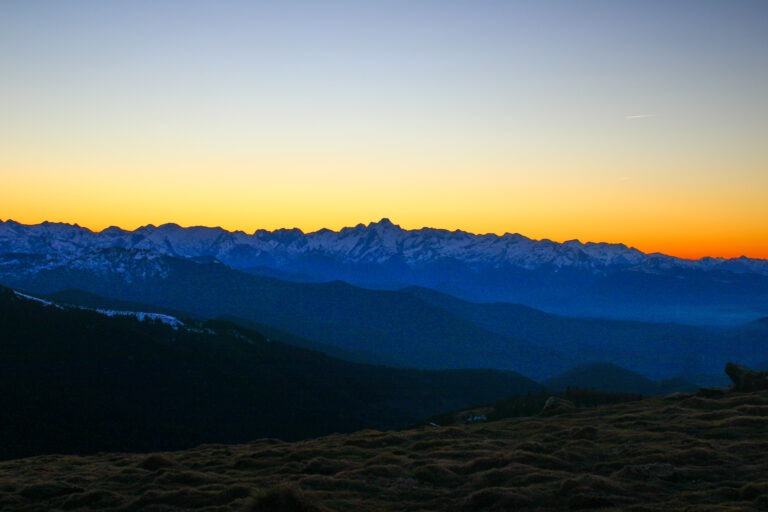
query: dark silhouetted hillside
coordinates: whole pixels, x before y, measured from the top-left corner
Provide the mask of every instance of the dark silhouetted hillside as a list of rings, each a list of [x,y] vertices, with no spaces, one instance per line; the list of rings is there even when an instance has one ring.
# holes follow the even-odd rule
[[[47,453],[90,453],[98,451],[144,451],[176,449],[212,442],[241,442],[260,437],[295,439],[365,428],[395,428],[440,412],[540,389],[539,385],[515,373],[483,370],[427,371],[396,369],[345,362],[322,354],[273,341],[229,322],[209,321],[176,330],[159,322],[141,322],[131,317],[109,317],[92,311],[57,307],[20,297],[7,288],[0,288],[0,399],[0,458]]]

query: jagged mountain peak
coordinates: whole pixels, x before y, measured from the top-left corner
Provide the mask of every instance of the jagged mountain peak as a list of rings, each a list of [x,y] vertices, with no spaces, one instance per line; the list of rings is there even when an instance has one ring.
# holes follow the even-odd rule
[[[113,225],[106,228],[99,233],[104,234],[108,234],[125,233],[126,231],[118,226]]]
[[[765,306],[768,302],[768,260],[714,258],[687,260],[661,254],[648,255],[622,244],[582,242],[576,239],[564,243],[531,239],[519,234],[478,234],[434,228],[404,229],[387,218],[334,231],[326,229],[305,234],[299,229],[260,230],[251,235],[207,227],[181,227],[175,224],[148,225],[129,232],[114,227],[98,233],[76,226],[50,223],[29,226],[7,222],[0,225],[0,282],[19,284],[34,278],[46,289],[53,286],[50,275],[61,276],[71,271],[129,278],[136,282],[168,274],[171,268],[163,258],[173,258],[186,264],[215,263],[280,279],[308,282],[344,281],[367,288],[396,289],[411,285],[435,289],[473,301],[516,302],[563,314],[610,315],[619,318],[656,318],[709,323],[711,317],[728,324],[765,314]],[[699,307],[704,299],[712,302],[706,310]]]
[[[575,239],[560,243],[549,240],[534,240],[519,234],[474,234],[460,230],[450,231],[436,228],[404,229],[384,216],[379,221],[343,228],[338,231],[324,229],[306,234],[299,229],[258,230],[249,235],[241,231],[231,232],[218,227],[193,226],[183,227],[174,223],[166,223],[159,226],[148,224],[130,232],[113,226],[99,233],[75,225],[47,222],[37,225],[25,225],[9,220],[0,225],[0,253],[53,254],[74,256],[81,252],[110,247],[135,248],[183,258],[212,258],[237,268],[271,265],[304,258],[309,253],[343,265],[356,264],[378,264],[395,259],[414,269],[429,262],[454,261],[475,266],[516,267],[525,269],[570,267],[602,272],[618,267],[622,268],[635,267],[639,270],[653,272],[673,268],[717,269],[731,272],[768,274],[768,260],[707,258],[699,260],[685,260],[657,253],[649,255],[623,244],[584,242]]]
[[[369,229],[392,229],[403,230],[399,225],[395,224],[388,218],[384,217],[377,222],[372,222],[367,225]]]
[[[172,223],[164,223],[160,225],[157,229],[160,230],[166,230],[177,231],[183,229],[179,224],[170,222]],[[191,226],[190,228],[187,229],[191,229]]]

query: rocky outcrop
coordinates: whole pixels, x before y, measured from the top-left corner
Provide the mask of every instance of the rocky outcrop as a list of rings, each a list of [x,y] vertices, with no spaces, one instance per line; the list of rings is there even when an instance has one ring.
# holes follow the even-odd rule
[[[741,365],[728,362],[725,368],[725,372],[733,382],[732,391],[741,392],[750,392],[755,391],[768,390],[768,372],[762,371],[756,371]]]

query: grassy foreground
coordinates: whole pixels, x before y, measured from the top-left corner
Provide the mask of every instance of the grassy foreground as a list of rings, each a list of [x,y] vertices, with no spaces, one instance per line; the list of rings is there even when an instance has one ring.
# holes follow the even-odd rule
[[[433,427],[391,432],[366,431],[291,443],[265,439],[242,445],[207,445],[185,451],[149,454],[99,454],[91,456],[45,456],[0,462],[0,510],[111,510],[332,511],[459,510],[627,510],[631,511],[690,510],[702,511],[727,510],[752,511],[768,509],[768,392],[741,394],[735,392],[717,400],[691,395],[651,399],[606,407],[458,427]]]

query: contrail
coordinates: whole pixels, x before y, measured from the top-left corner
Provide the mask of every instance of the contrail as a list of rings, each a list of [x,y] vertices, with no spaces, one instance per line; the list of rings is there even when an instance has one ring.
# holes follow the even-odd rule
[[[644,119],[649,118],[656,117],[656,114],[635,114],[633,115],[629,115],[625,116],[625,119],[629,120]]]

